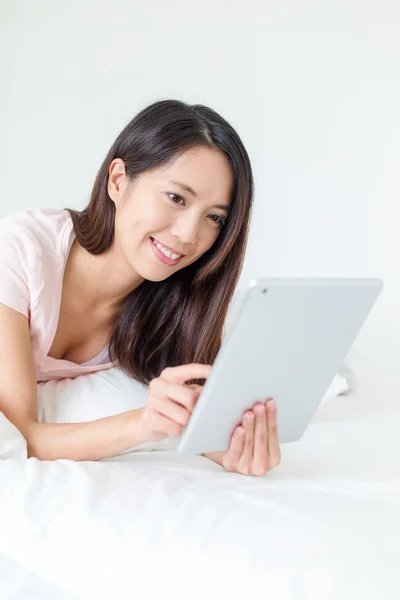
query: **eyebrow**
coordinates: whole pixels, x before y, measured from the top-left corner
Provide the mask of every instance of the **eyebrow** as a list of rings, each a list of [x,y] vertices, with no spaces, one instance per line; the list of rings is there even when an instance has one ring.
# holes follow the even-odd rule
[[[172,183],[180,187],[191,194],[195,197],[198,197],[198,195],[194,189],[192,187],[185,183],[174,180],[170,180],[170,183]],[[230,205],[222,204],[215,204],[214,206],[215,208],[219,208],[225,210],[229,212],[231,208]]]

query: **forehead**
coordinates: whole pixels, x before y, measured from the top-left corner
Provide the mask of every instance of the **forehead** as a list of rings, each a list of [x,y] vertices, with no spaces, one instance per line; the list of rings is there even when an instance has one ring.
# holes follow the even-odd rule
[[[202,147],[196,147],[182,152],[172,159],[168,164],[161,167],[154,173],[161,183],[165,183],[171,180],[178,181],[190,186],[195,190],[199,199],[220,201],[223,200],[226,204],[230,201],[233,188],[233,175],[231,167],[227,158],[223,152],[219,150]]]

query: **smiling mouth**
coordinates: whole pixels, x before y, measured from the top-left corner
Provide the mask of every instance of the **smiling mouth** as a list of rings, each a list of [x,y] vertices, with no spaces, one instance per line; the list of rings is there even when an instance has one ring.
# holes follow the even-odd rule
[[[172,248],[168,246],[166,246],[159,241],[154,238],[151,238],[158,249],[160,249],[164,254],[168,252],[176,258],[180,257],[185,255],[183,253],[179,253]]]
[[[165,264],[172,266],[176,265],[181,259],[184,255],[179,254],[164,246],[154,238],[150,237],[150,243],[152,247],[153,251],[158,259]]]

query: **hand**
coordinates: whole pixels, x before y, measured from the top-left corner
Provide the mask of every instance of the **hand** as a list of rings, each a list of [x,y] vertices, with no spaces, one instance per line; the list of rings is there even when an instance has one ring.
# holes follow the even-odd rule
[[[229,449],[225,452],[215,453],[209,453],[204,455],[224,467],[226,471],[249,475],[264,475],[271,469],[280,463],[281,455],[277,432],[277,408],[274,400],[270,399],[265,403],[256,403],[252,409],[244,411],[241,424],[236,427],[232,435]]]
[[[189,385],[184,382],[195,379],[207,379],[213,366],[199,363],[192,363],[185,365],[165,368],[158,377],[153,379],[149,385],[149,393],[146,404],[141,410],[140,423],[141,431],[144,441],[158,441],[168,436],[179,436],[188,422],[203,386],[193,384]]]

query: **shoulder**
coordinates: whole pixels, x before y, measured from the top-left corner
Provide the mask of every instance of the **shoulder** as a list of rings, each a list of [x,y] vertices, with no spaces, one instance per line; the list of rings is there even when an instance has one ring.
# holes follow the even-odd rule
[[[22,211],[5,216],[0,219],[0,235],[2,246],[8,240],[23,255],[38,258],[38,254],[42,257],[46,254],[54,260],[62,254],[62,250],[65,239],[72,230],[72,220],[67,210],[57,209],[41,209],[36,208]]]

